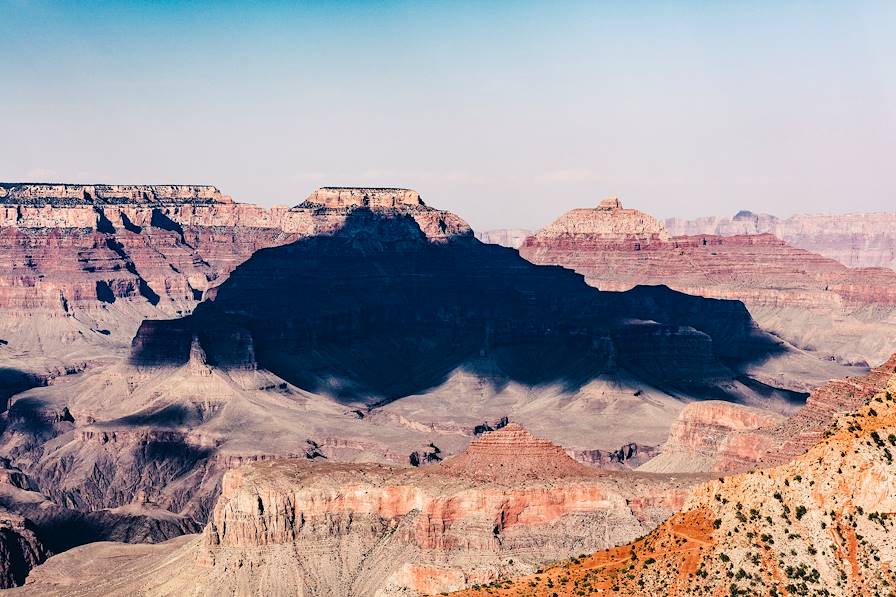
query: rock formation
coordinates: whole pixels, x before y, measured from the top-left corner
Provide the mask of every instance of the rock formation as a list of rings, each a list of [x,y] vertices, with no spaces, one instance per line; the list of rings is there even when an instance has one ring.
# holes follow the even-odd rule
[[[672,235],[711,235],[730,236],[769,233],[785,241],[789,244],[835,260],[849,267],[884,267],[896,269],[896,213],[801,214],[782,219],[770,215],[741,211],[732,218],[720,217],[706,217],[693,220],[669,219],[664,223]]]
[[[0,183],[0,366],[14,362],[27,373],[44,376],[51,368],[67,367],[125,350],[142,319],[167,318],[190,313],[208,289],[222,282],[233,269],[260,248],[286,244],[298,238],[337,230],[354,209],[364,206],[412,218],[427,237],[435,241],[456,235],[472,235],[468,225],[452,214],[427,207],[414,190],[321,188],[295,208],[275,207],[269,210],[235,202],[211,186],[161,185],[85,185]],[[4,392],[0,375],[0,397]]]
[[[31,575],[24,590],[52,595],[74,590],[85,595],[109,593],[277,594],[373,596],[433,594],[528,571],[545,562],[610,545],[642,535],[682,503],[693,480],[675,481],[660,478],[602,475],[571,460],[560,447],[534,437],[513,423],[476,441],[466,453],[444,463],[420,469],[282,460],[248,465],[228,473],[212,518],[202,535],[163,544],[155,548],[106,544],[83,547],[56,557]],[[517,448],[525,474],[512,469]],[[629,504],[625,495],[645,496]]]
[[[896,273],[888,269],[851,269],[831,259],[794,247],[766,233],[732,236],[670,236],[659,222],[637,210],[623,209],[618,201],[595,209],[574,209],[525,242],[519,252],[533,263],[563,265],[583,274],[589,283],[604,290],[626,290],[638,284],[663,284],[680,291],[701,296],[742,300],[761,326],[798,347],[848,363],[880,363],[896,349]]]
[[[588,476],[594,471],[570,458],[560,447],[546,440],[534,437],[518,423],[510,423],[500,429],[487,433],[481,438],[472,441],[463,453],[445,462],[442,468],[460,476],[466,476],[481,480],[494,481],[518,481],[544,479],[558,479]]]
[[[0,589],[6,589],[21,585],[32,568],[44,561],[49,554],[37,536],[33,525],[23,517],[0,509]]]
[[[344,226],[285,246],[260,250],[221,285],[206,292],[208,300],[185,319],[144,321],[133,340],[131,357],[14,396],[6,416],[0,447],[56,504],[89,512],[127,507],[145,498],[179,522],[206,522],[224,473],[238,463],[281,457],[313,457],[337,460],[406,463],[426,445],[438,446],[440,459],[455,454],[469,442],[479,424],[509,416],[564,444],[584,461],[603,466],[601,455],[628,444],[657,445],[687,398],[726,398],[789,412],[800,395],[753,384],[737,367],[787,356],[787,348],[757,329],[740,303],[685,296],[662,288],[641,288],[625,293],[602,293],[584,284],[580,276],[560,268],[534,266],[507,249],[482,244],[463,232],[448,238],[424,232],[419,223],[440,212],[415,206],[412,213],[360,205],[356,207],[314,207],[322,230],[343,218]]]
[[[896,375],[891,370],[887,387],[855,411],[838,417],[818,444],[791,462],[769,469],[722,478],[699,486],[681,511],[643,539],[586,557],[573,559],[517,581],[499,581],[484,588],[462,593],[466,596],[576,595],[596,593],[637,596],[668,595],[860,595],[889,594],[896,579],[892,568],[896,552],[893,513],[896,508],[896,466],[892,457],[896,446]]]
[[[760,441],[749,433],[763,427],[772,427],[784,418],[780,415],[727,402],[707,401],[691,403],[684,408],[672,428],[668,439],[662,447],[659,455],[641,466],[639,470],[654,472],[718,472],[749,469],[755,466],[768,447],[766,442]]]
[[[794,410],[804,395],[760,383],[758,373],[796,355],[791,348],[759,329],[741,302],[688,296],[662,287],[639,287],[623,293],[597,291],[568,269],[531,265],[512,250],[480,243],[458,216],[423,205],[416,192],[391,189],[321,189],[295,208],[263,210],[230,202],[212,192],[156,191],[147,207],[118,197],[125,191],[55,190],[56,200],[41,186],[29,204],[15,203],[16,271],[25,266],[34,282],[22,300],[35,300],[52,278],[66,291],[65,309],[42,303],[3,322],[34,318],[16,326],[0,353],[14,362],[26,352],[24,330],[37,331],[34,354],[72,362],[72,353],[54,353],[47,334],[66,330],[80,348],[78,365],[55,366],[74,375],[44,376],[29,390],[14,394],[1,418],[0,451],[33,485],[30,499],[59,508],[58,516],[38,520],[22,495],[9,502],[37,524],[53,525],[76,510],[95,531],[83,539],[159,540],[209,521],[227,471],[246,463],[296,457],[317,471],[315,461],[403,463],[437,445],[439,459],[459,454],[484,422],[518,420],[587,462],[603,464],[602,455],[630,445],[657,446],[686,401],[713,397],[783,412]],[[417,476],[441,466],[459,487],[524,483],[547,472],[577,479],[590,471],[564,457],[545,469],[539,454],[564,452],[531,438],[520,448],[503,448],[495,435],[480,439],[466,458],[414,469]],[[639,475],[618,478],[618,494],[640,525],[656,524],[668,510],[664,492]],[[521,478],[493,480],[495,457],[532,449],[532,467],[505,466]],[[58,238],[58,259],[47,253],[39,269],[27,264],[31,239]],[[87,207],[94,216],[85,229],[50,226],[47,220]],[[132,325],[136,330],[125,357],[121,355],[121,336]],[[206,283],[199,300],[190,273],[198,270]],[[84,271],[73,256],[90,254],[97,263]],[[38,232],[21,224],[23,218],[45,218]],[[627,211],[614,204],[604,210],[613,222]],[[126,517],[137,532],[116,537]],[[797,379],[775,381],[782,387],[817,375],[800,373]],[[398,586],[416,573],[406,571],[395,577]],[[552,545],[557,528],[538,541]],[[159,298],[154,305],[140,279]],[[85,321],[96,331],[85,341]],[[502,432],[526,435],[508,424]],[[255,252],[240,265],[241,251]],[[475,537],[488,538],[494,524]]]
[[[651,216],[637,210],[624,208],[619,198],[609,198],[601,201],[595,209],[574,209],[560,217],[537,234],[535,238],[561,238],[574,244],[577,240],[590,241],[644,243],[669,240],[669,235],[661,223]]]
[[[668,440],[662,447],[660,455],[641,466],[639,470],[654,472],[740,472],[785,463],[801,455],[822,439],[824,431],[840,416],[856,409],[874,396],[885,390],[896,372],[896,354],[888,361],[862,376],[831,380],[812,391],[805,405],[788,418],[738,405],[714,401],[690,404],[684,408],[673,426]]]

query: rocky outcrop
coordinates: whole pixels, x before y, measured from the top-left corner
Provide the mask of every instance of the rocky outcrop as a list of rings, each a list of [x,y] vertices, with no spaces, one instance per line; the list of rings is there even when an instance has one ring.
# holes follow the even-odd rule
[[[577,461],[603,469],[620,470],[637,468],[660,453],[659,446],[649,446],[636,443],[629,443],[616,449],[610,450],[585,450],[581,449],[575,450],[568,450],[567,453]]]
[[[0,202],[6,205],[63,207],[76,206],[144,204],[155,205],[180,204],[189,204],[204,205],[216,203],[232,203],[230,197],[222,195],[217,188],[207,185],[116,185],[98,184],[94,185],[39,183],[0,183]]]
[[[710,235],[731,236],[770,233],[792,245],[835,260],[849,267],[879,267],[896,268],[896,213],[799,214],[783,219],[770,215],[741,211],[732,218],[722,217],[706,217],[693,220],[671,219],[665,221],[666,228],[674,235]]]
[[[34,527],[27,519],[4,510],[0,508],[0,589],[6,589],[23,584],[31,569],[43,562],[50,555],[37,536]]]
[[[605,592],[635,596],[712,594],[751,595],[867,595],[888,593],[894,581],[892,567],[896,553],[893,514],[896,503],[896,464],[892,455],[896,447],[896,373],[891,371],[885,388],[851,413],[840,415],[817,444],[791,462],[768,469],[726,477],[698,486],[681,511],[641,540],[553,566],[535,575],[463,593],[466,597],[490,595],[515,596],[552,593],[565,596]]]
[[[642,534],[683,501],[691,482],[601,475],[572,461],[561,448],[534,437],[514,423],[485,435],[466,455],[422,469],[310,462],[306,459],[271,461],[249,465],[227,473],[211,520],[200,538],[169,543],[153,551],[134,546],[91,545],[56,557],[30,577],[27,589],[49,595],[74,588],[86,595],[113,592],[144,594],[184,592],[201,595],[214,593],[373,596],[433,594],[533,569],[543,562],[606,546]],[[505,467],[482,467],[490,456],[496,464],[513,462],[508,455],[515,444],[526,457],[523,462],[530,474],[564,472],[559,478],[520,475]],[[80,562],[91,562],[74,576],[72,566],[81,567]],[[627,495],[643,496],[630,504]]]
[[[481,480],[512,480],[518,482],[527,479],[561,479],[567,477],[583,477],[595,474],[594,470],[584,466],[571,459],[562,448],[546,440],[534,437],[518,423],[510,423],[500,429],[487,433],[481,438],[473,440],[462,454],[448,460],[442,465],[443,469],[460,476],[466,476]]]
[[[717,298],[742,300],[761,326],[798,347],[848,363],[880,363],[896,350],[896,273],[888,269],[851,269],[831,259],[793,246],[769,234],[743,234],[735,236],[670,236],[659,222],[635,209],[605,208],[573,210],[525,242],[519,253],[534,263],[563,265],[583,274],[590,285],[607,290],[625,290],[640,284],[663,284],[686,293]]]
[[[769,447],[769,441],[762,441],[762,437],[745,433],[777,424],[784,418],[780,415],[727,402],[707,401],[691,403],[685,407],[672,427],[667,441],[661,448],[659,455],[641,466],[639,470],[653,472],[720,472],[749,469],[754,466]]]
[[[618,198],[610,198],[600,202],[596,208],[575,209],[568,212],[540,231],[535,237],[540,240],[551,239],[560,242],[571,244],[584,240],[598,242],[630,242],[634,244],[669,240],[669,235],[661,223],[651,216],[637,210],[624,208]]]
[[[322,187],[311,194],[306,200],[307,207],[313,205],[330,208],[355,208],[362,207],[375,209],[418,208],[425,205],[417,192],[410,189],[394,188],[331,187]]]
[[[787,417],[734,404],[712,401],[689,404],[682,410],[658,456],[641,466],[639,470],[653,472],[717,472],[726,473],[741,472],[786,463],[803,454],[821,440],[826,429],[839,417],[858,408],[868,400],[886,389],[896,372],[896,354],[866,375],[832,380],[814,389],[804,405],[791,416]]]

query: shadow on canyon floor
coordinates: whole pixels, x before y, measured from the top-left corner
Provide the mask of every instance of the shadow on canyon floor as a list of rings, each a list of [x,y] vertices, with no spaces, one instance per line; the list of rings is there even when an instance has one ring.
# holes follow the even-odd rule
[[[32,388],[45,385],[45,380],[31,373],[12,368],[4,367],[0,367],[0,413],[4,412],[7,408],[9,399],[14,395]]]
[[[662,286],[638,287],[626,292],[603,292],[587,285],[579,274],[561,267],[533,265],[511,249],[485,244],[467,236],[431,243],[411,216],[358,209],[350,214],[342,227],[331,234],[303,239],[288,245],[260,250],[242,265],[189,316],[176,321],[145,321],[133,342],[132,362],[143,367],[186,364],[197,341],[209,363],[224,368],[265,368],[301,388],[331,395],[346,402],[376,404],[423,392],[443,382],[457,368],[484,371],[498,384],[514,381],[527,385],[560,384],[572,392],[600,375],[620,373],[677,394],[719,397],[718,380],[734,380],[748,364],[787,350],[784,345],[758,328],[742,303],[685,295]]]

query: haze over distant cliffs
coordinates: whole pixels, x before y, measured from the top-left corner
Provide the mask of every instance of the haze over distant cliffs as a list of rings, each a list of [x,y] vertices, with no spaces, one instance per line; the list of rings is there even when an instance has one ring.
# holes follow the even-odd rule
[[[896,348],[896,271],[885,268],[849,268],[834,260],[791,245],[767,233],[724,236],[701,234],[674,237],[661,222],[637,210],[624,208],[616,198],[592,208],[571,210],[521,245],[520,254],[535,263],[565,265],[584,275],[589,283],[601,289],[624,290],[638,284],[662,284],[695,295],[742,300],[760,324],[795,346],[846,362],[878,364],[888,357]]]
[[[518,249],[533,232],[525,229],[496,229],[479,232],[476,232],[476,237],[483,242],[489,244],[493,244]]]
[[[105,578],[138,561],[138,576],[176,561],[176,578],[267,588],[279,566],[305,571],[291,580],[321,594],[449,590],[506,573],[525,573],[544,562],[631,539],[652,528],[684,500],[693,481],[627,471],[654,456],[696,401],[754,412],[756,421],[775,424],[801,407],[811,386],[854,369],[799,349],[763,329],[720,279],[757,254],[776,277],[756,295],[775,304],[793,295],[799,305],[817,308],[867,298],[867,280],[854,281],[843,266],[822,258],[825,289],[807,284],[786,244],[766,238],[737,244],[719,261],[719,244],[695,243],[689,271],[675,264],[689,245],[671,237],[659,221],[613,200],[565,215],[524,247],[553,259],[588,258],[622,280],[648,281],[620,292],[561,266],[532,264],[514,250],[480,242],[460,216],[429,206],[411,189],[323,187],[293,207],[266,209],[235,203],[212,186],[3,185],[0,268],[0,364],[8,407],[0,415],[0,504],[11,512],[7,548],[34,555],[0,567],[13,584],[47,556],[92,541],[159,542],[208,526],[200,549],[196,537],[154,547],[96,546],[50,561],[46,578],[59,592],[96,560]],[[691,288],[711,297],[680,293],[631,265],[652,254],[680,280],[711,270],[713,283]],[[297,509],[357,480],[374,500],[351,505],[340,497],[319,511]],[[295,557],[296,548],[322,549],[362,575],[346,579],[316,560]],[[258,576],[230,575],[250,562]],[[459,507],[471,500],[487,509]]]
[[[690,220],[672,218],[665,221],[666,227],[672,235],[698,235],[705,234],[725,236],[747,235],[769,233],[792,245],[836,260],[850,267],[887,267],[896,270],[896,212],[825,214],[800,214],[786,218],[740,210],[734,217],[706,217]]]

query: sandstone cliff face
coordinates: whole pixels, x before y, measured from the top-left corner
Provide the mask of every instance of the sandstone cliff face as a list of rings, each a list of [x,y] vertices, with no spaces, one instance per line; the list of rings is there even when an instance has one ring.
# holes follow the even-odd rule
[[[499,582],[485,590],[471,591],[464,595],[512,595],[537,594],[578,595],[591,592],[625,595],[867,595],[888,593],[896,580],[892,568],[896,555],[892,516],[896,505],[896,464],[892,458],[896,445],[896,373],[891,371],[886,388],[854,411],[838,417],[818,444],[791,462],[770,469],[727,477],[699,486],[680,512],[646,537],[631,544],[577,559],[514,582]]]
[[[709,471],[725,473],[739,472],[786,463],[803,454],[822,439],[823,433],[838,417],[859,407],[872,397],[886,389],[896,371],[896,355],[866,375],[832,380],[814,389],[807,400],[806,404],[788,418],[730,403],[716,402],[691,403],[682,410],[658,456],[641,466],[639,470],[654,472],[702,472]]]
[[[652,241],[666,241],[670,236],[661,223],[651,216],[637,210],[623,208],[622,203],[616,198],[602,200],[595,209],[575,209],[568,212],[543,229],[536,236],[541,239],[555,238],[574,243],[578,240],[592,240],[608,242],[619,241],[630,241],[634,243],[646,243]]]
[[[735,236],[670,236],[659,222],[634,209],[574,209],[528,240],[520,248],[521,255],[534,263],[563,265],[585,275],[588,283],[605,290],[625,290],[639,284],[663,284],[680,291],[707,297],[742,300],[759,324],[797,347],[849,362],[879,364],[896,349],[896,273],[888,269],[850,269],[829,258],[795,247],[769,234],[743,234]]]
[[[668,440],[661,448],[660,455],[641,466],[639,470],[654,472],[716,472],[748,469],[754,466],[768,448],[770,442],[759,436],[752,436],[743,432],[753,431],[761,427],[773,426],[784,418],[780,415],[726,402],[709,401],[687,404],[673,425]]]
[[[706,217],[693,220],[671,219],[665,221],[666,228],[674,235],[715,235],[728,236],[770,233],[792,245],[830,258],[850,267],[879,267],[896,268],[896,213],[808,214],[800,214],[784,219],[769,215],[742,211],[732,218],[722,217]]]
[[[200,539],[168,543],[153,551],[136,546],[110,548],[106,545],[89,546],[60,555],[32,574],[27,589],[51,595],[73,589],[86,595],[117,591],[135,594],[241,594],[381,596],[433,594],[495,579],[499,575],[530,571],[543,562],[634,538],[654,526],[684,501],[692,480],[674,481],[646,476],[601,475],[571,460],[559,447],[534,437],[516,424],[486,434],[455,460],[421,469],[284,460],[255,463],[227,473],[215,511]],[[513,458],[512,447],[518,445],[521,461]],[[538,476],[560,472],[556,479]],[[72,566],[86,568],[74,574]],[[640,495],[630,503],[627,495]]]

